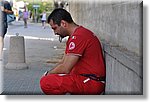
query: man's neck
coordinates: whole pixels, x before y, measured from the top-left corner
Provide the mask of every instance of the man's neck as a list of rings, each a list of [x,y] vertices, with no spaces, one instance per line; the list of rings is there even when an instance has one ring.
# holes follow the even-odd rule
[[[70,27],[68,28],[71,28],[67,31],[69,31],[69,36],[71,36],[79,26],[80,25],[78,25],[74,23],[73,23],[69,25]]]

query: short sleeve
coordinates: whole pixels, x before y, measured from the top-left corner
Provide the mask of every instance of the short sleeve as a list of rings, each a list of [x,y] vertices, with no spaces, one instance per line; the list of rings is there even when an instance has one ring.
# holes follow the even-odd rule
[[[72,36],[67,43],[66,52],[66,54],[73,54],[77,55],[82,56],[84,51],[86,48],[87,44],[83,37],[81,36]]]

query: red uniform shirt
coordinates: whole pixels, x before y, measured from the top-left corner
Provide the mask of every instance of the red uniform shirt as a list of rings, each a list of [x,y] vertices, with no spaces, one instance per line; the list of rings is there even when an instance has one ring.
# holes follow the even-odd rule
[[[67,45],[65,53],[67,54],[71,54],[75,55],[80,56],[79,60],[76,65],[72,69],[70,74],[97,74],[95,75],[104,77],[105,75],[105,69],[104,62],[103,58],[101,45],[100,42],[96,36],[89,30],[81,26],[80,25],[75,31],[69,38],[67,42]]]

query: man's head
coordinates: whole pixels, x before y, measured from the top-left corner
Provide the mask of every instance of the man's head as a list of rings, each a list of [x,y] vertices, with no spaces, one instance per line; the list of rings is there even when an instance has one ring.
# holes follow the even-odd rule
[[[51,21],[49,20],[53,20],[54,23],[60,26],[61,20],[63,20],[69,23],[72,23],[73,21],[71,16],[69,12],[64,9],[60,8],[53,10],[53,12],[49,15],[48,19],[48,23]]]
[[[67,30],[68,28],[68,24],[72,24],[73,22],[72,18],[70,14],[70,13],[63,9],[59,8],[59,9],[52,10],[54,11],[49,15],[47,22],[48,20],[48,22],[51,26],[54,31],[54,33],[61,36],[62,38],[68,36],[69,35]]]

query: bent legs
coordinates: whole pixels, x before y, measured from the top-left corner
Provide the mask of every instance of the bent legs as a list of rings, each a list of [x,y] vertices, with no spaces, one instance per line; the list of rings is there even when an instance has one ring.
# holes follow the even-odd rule
[[[100,95],[104,90],[105,86],[105,84],[92,80],[88,80],[85,84],[85,80],[87,80],[87,77],[85,77],[78,75],[72,75],[68,74],[64,75],[58,74],[50,74],[50,75],[42,77],[40,81],[40,85],[42,90],[45,94],[52,95],[58,95],[58,94],[60,95],[68,93],[74,94],[83,95],[87,94],[88,95],[95,95],[93,94],[98,95],[96,94]]]

